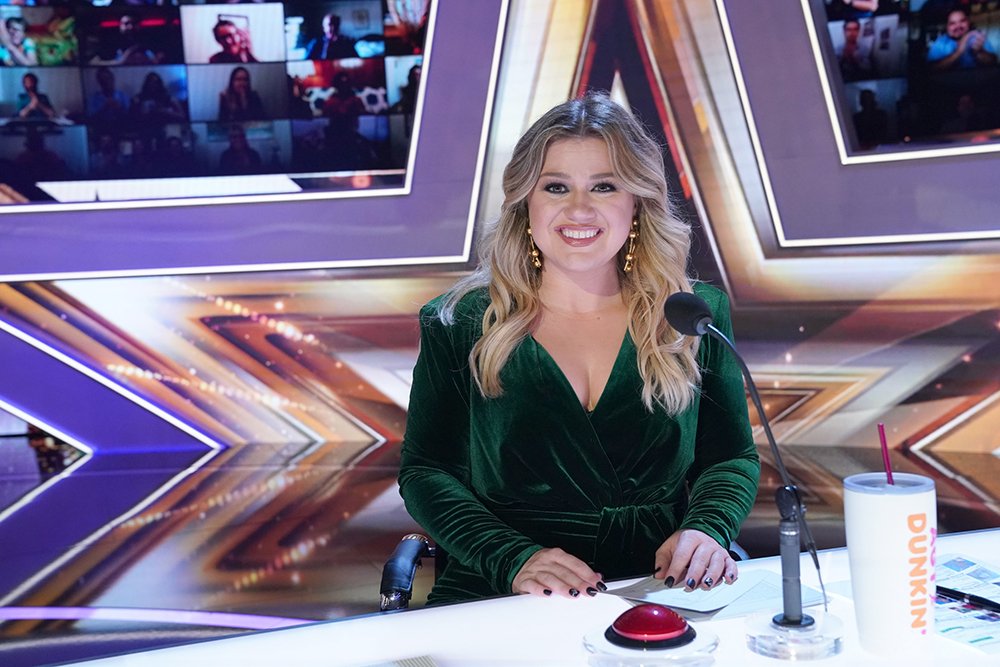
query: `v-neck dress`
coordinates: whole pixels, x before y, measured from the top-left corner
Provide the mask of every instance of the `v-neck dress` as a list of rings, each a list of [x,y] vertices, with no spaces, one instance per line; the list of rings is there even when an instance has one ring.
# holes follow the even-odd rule
[[[641,402],[642,385],[633,339],[626,333],[606,386],[592,412],[586,412],[556,361],[529,335],[519,343],[501,373],[502,396],[484,399],[472,380],[468,363],[470,349],[480,336],[489,294],[480,289],[461,299],[452,324],[443,324],[438,316],[440,297],[420,310],[421,346],[414,370],[399,478],[400,488],[408,512],[449,555],[428,599],[431,604],[511,593],[512,580],[528,558],[542,547],[559,547],[585,561],[607,579],[646,575],[652,571],[655,551],[678,528],[700,529],[725,547],[736,536],[756,497],[760,466],[750,427],[741,372],[726,349],[706,336],[697,351],[703,379],[695,400],[685,412],[673,416],[658,407],[650,413]],[[699,283],[694,290],[710,304],[716,327],[731,336],[728,300],[723,292]]]

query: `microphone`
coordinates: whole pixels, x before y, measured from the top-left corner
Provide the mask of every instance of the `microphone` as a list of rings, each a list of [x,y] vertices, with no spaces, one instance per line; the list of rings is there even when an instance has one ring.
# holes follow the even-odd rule
[[[680,292],[672,294],[667,300],[664,309],[667,322],[681,334],[695,336],[710,335],[730,350],[741,369],[749,392],[757,412],[783,485],[776,492],[775,499],[781,518],[779,526],[783,597],[783,613],[773,617],[773,624],[785,628],[803,628],[814,625],[814,618],[802,613],[799,555],[803,541],[811,556],[818,574],[825,606],[826,596],[821,575],[816,545],[805,519],[805,506],[786,468],[772,432],[755,383],[745,362],[732,342],[714,325],[711,310],[703,299],[693,293]]]
[[[691,336],[700,336],[709,332],[708,326],[712,324],[712,314],[708,304],[702,299],[693,293],[679,292],[671,295],[667,300],[664,307],[666,320],[677,332]]]

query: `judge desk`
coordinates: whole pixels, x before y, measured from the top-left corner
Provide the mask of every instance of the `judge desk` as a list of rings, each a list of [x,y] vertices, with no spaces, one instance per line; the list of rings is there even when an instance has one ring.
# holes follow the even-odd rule
[[[378,614],[317,623],[89,661],[87,666],[120,667],[215,667],[219,665],[326,666],[394,665],[397,660],[427,656],[433,661],[418,664],[457,667],[520,665],[588,665],[589,654],[584,648],[583,637],[596,629],[602,631],[630,606],[625,599],[601,593],[595,597],[566,598],[517,595],[430,608]],[[848,595],[849,568],[846,549],[831,549],[818,552],[822,574],[828,590],[830,613],[842,621],[843,649],[839,655],[809,662],[819,665],[842,666],[932,665],[943,667],[1000,666],[1000,656],[987,654],[937,635],[931,638],[930,650],[920,657],[878,656],[864,651],[858,644],[852,603]],[[694,621],[693,626],[717,634],[720,641],[713,655],[717,666],[780,665],[783,661],[754,654],[746,647],[746,618]],[[937,554],[960,553],[993,564],[1000,560],[1000,528],[938,536]],[[780,572],[779,558],[771,557],[740,562],[741,574],[757,569]],[[802,585],[818,588],[819,584],[811,558],[805,553],[801,559]],[[822,613],[822,606],[805,609],[809,613]]]

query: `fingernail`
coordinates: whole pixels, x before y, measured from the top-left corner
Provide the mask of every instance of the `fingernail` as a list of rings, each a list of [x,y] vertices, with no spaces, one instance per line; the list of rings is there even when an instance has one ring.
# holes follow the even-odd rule
[[[658,572],[663,568],[660,566],[656,566],[654,570],[654,573]]]
[[[578,590],[574,588],[572,588],[568,591],[570,596],[575,597],[579,596],[579,594],[580,594]]]
[[[673,586],[675,582],[674,578],[672,576],[668,576],[664,581],[665,586],[668,587],[673,587]]]
[[[711,588],[714,582],[713,578],[709,577],[706,577],[703,581],[704,586],[708,588]]]
[[[689,578],[686,583],[687,587],[691,588],[695,587],[697,582],[693,578]]]
[[[597,595],[598,591],[596,588],[591,587],[587,587],[586,592],[589,596],[593,597]]]
[[[544,589],[543,591],[544,595],[549,596],[553,595],[552,594],[552,591],[549,589]]]
[[[597,589],[602,592],[604,592],[608,590],[608,588],[604,582],[602,581],[598,581],[596,585]]]

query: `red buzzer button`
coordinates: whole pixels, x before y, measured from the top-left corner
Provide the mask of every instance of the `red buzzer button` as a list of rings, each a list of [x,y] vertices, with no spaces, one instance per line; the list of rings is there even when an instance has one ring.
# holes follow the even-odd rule
[[[605,637],[615,645],[639,648],[668,648],[686,644],[694,639],[695,633],[683,617],[670,608],[657,604],[645,603],[631,608],[620,615],[607,630]]]

